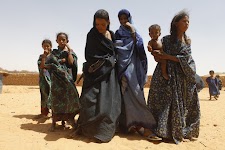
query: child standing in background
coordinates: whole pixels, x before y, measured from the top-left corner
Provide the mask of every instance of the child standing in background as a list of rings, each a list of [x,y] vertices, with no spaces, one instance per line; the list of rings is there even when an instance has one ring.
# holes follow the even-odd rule
[[[216,75],[216,77],[218,80],[218,89],[221,90],[222,90],[222,85],[223,87],[222,83],[222,80],[221,80],[219,75]]]
[[[217,97],[218,98],[220,93],[218,87],[218,80],[214,75],[214,71],[212,70],[209,71],[210,77],[207,78],[206,81],[208,85],[209,89],[210,100],[209,98],[210,101],[211,99],[211,97],[214,96],[214,97],[217,101]]]
[[[49,111],[48,106],[47,108],[48,102],[48,100],[50,88],[50,76],[48,71],[45,67],[45,63],[47,58],[50,56],[52,49],[52,42],[50,40],[46,39],[42,41],[42,47],[44,51],[43,54],[40,55],[38,60],[39,78],[39,85],[41,97],[41,114],[35,117],[36,119],[41,118],[48,115]]]
[[[151,38],[152,39],[148,42],[148,46],[147,47],[149,52],[156,51],[158,50],[159,53],[162,53],[163,51],[162,43],[159,39],[159,37],[161,34],[161,28],[158,24],[154,24],[149,27],[149,35]],[[157,60],[155,61],[160,62],[161,67],[162,75],[166,80],[169,80],[169,77],[167,73],[166,62],[166,60]]]

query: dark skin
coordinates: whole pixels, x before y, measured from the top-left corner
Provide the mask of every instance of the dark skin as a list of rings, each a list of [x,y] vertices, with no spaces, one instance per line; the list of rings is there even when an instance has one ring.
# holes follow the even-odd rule
[[[42,47],[44,50],[43,54],[42,55],[41,63],[39,67],[42,69],[46,68],[45,65],[46,58],[51,52],[52,46],[48,43],[43,43]]]
[[[184,17],[180,20],[177,23],[176,21],[177,31],[177,37],[180,41],[185,42],[184,38],[184,34],[187,30],[189,26],[189,18],[190,17],[186,16]],[[157,59],[161,59],[168,60],[176,62],[179,62],[179,59],[175,56],[170,55],[165,53],[165,52],[162,51],[162,52],[159,50],[154,50],[151,54]],[[153,48],[149,47],[150,50]]]
[[[104,36],[110,40],[112,40],[111,34],[110,33],[107,29],[107,26],[111,23],[109,21],[104,19],[98,18],[96,18],[95,21],[95,26],[99,33],[103,34]]]
[[[134,41],[136,41],[136,37],[135,30],[132,24],[128,21],[128,17],[124,14],[122,14],[119,18],[120,24],[126,28],[131,31],[132,37]]]
[[[68,52],[68,61],[69,65],[72,65],[74,61],[73,57],[71,52],[72,50],[69,45],[68,43],[69,41],[66,36],[67,35],[62,34],[58,35],[57,39],[56,40],[56,41],[58,44],[59,48],[63,50]],[[65,62],[66,61],[65,57],[63,60],[62,58],[62,62]]]

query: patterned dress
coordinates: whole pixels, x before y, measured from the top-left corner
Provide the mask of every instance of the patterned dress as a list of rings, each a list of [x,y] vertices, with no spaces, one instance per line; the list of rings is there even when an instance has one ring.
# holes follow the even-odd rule
[[[53,117],[59,115],[57,116],[62,116],[62,118],[66,118],[69,116],[74,116],[79,110],[79,96],[78,92],[74,83],[76,79],[72,77],[76,77],[76,73],[74,76],[73,72],[75,74],[77,69],[77,58],[75,53],[73,51],[72,53],[74,60],[74,61],[73,65],[69,65],[67,60],[68,56],[68,52],[64,51],[60,49],[54,49],[49,57],[46,61],[46,65],[49,69],[48,70],[50,74],[51,82],[50,87],[49,102],[51,109],[53,113]],[[62,62],[62,59],[66,58],[66,62]]]
[[[39,68],[40,64],[41,64],[42,56],[43,55],[40,55],[38,61],[39,77],[39,85],[41,97],[41,114],[47,116],[47,115],[49,112],[49,110],[47,106],[49,105],[48,96],[49,98],[50,84],[51,84],[50,75],[48,71],[49,70]]]
[[[163,50],[168,54],[175,56],[179,59],[179,62],[167,61],[167,70],[170,77],[169,81],[164,79],[160,67],[160,63],[158,63],[154,72],[151,82],[148,99],[148,105],[156,120],[157,124],[157,128],[155,129],[155,133],[160,137],[167,139],[171,139],[177,144],[185,138],[190,138],[195,137],[196,139],[199,135],[200,115],[200,108],[195,78],[195,63],[191,55],[191,50],[190,45],[178,41],[174,44],[171,43],[170,36],[165,36],[162,40],[163,46]]]

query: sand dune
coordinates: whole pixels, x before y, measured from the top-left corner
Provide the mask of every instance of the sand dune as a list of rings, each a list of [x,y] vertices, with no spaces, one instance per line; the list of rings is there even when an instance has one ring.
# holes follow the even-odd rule
[[[108,143],[98,144],[83,136],[78,136],[73,139],[69,139],[68,136],[71,130],[69,129],[63,129],[58,126],[56,132],[47,132],[51,124],[51,119],[47,118],[38,120],[34,119],[35,115],[40,114],[40,95],[38,86],[7,86],[9,85],[3,87],[3,94],[0,95],[0,150],[30,149],[35,150],[60,149],[74,149],[85,150],[89,149],[94,150],[143,150],[149,149],[160,150],[225,150],[225,145],[224,141],[225,139],[225,91],[221,91],[220,99],[216,101],[209,101],[208,90],[207,88],[203,89],[199,94],[201,107],[201,121],[200,136],[197,141],[182,142],[179,146],[172,143],[158,142],[159,143],[150,142],[144,139],[137,134],[132,134],[128,135],[118,134]],[[146,87],[145,94],[147,97],[148,91]]]

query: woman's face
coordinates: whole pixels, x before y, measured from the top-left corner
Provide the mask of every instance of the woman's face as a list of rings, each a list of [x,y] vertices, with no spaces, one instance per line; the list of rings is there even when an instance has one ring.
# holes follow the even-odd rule
[[[58,36],[56,40],[56,42],[57,42],[59,47],[62,48],[64,48],[68,42],[68,40],[66,36],[67,35],[62,34],[58,35]]]
[[[183,18],[176,23],[177,28],[178,32],[182,32],[182,33],[186,32],[187,28],[188,30],[189,24],[189,17],[188,16],[184,16]]]
[[[42,48],[45,50],[51,51],[52,46],[48,43],[43,43]]]
[[[126,15],[125,14],[121,14],[123,15],[119,16],[119,20],[121,25],[126,26],[126,24],[128,21],[128,19]]]
[[[109,26],[109,21],[108,21],[104,19],[98,18],[96,18],[95,21],[95,26],[99,33],[100,33],[104,34],[107,30],[108,24]]]

